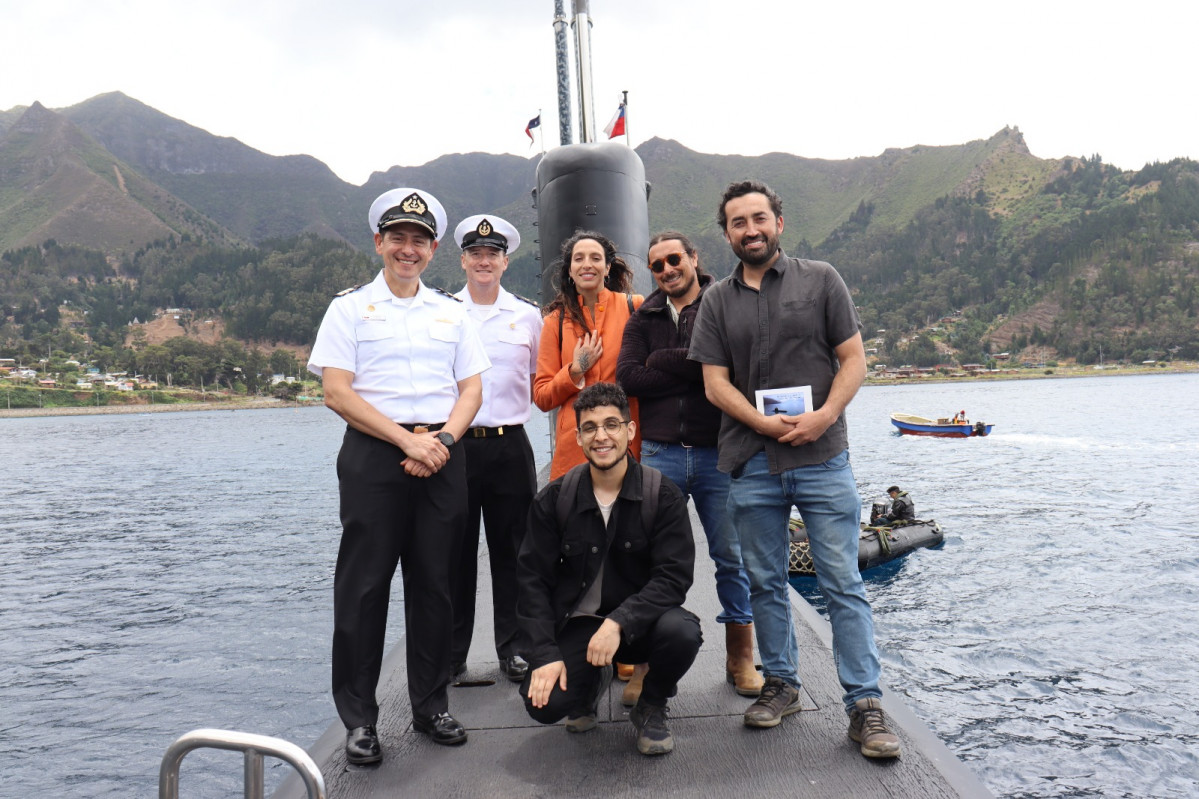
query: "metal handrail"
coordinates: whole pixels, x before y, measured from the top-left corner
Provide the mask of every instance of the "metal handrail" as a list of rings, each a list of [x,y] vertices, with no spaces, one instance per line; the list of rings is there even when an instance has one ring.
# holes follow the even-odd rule
[[[198,729],[185,734],[168,747],[160,765],[159,786],[159,799],[179,799],[179,774],[181,762],[185,755],[197,748],[212,748],[239,751],[244,753],[244,799],[264,799],[263,754],[287,761],[296,769],[305,785],[309,799],[326,799],[326,790],[322,774],[316,764],[302,748],[282,739],[243,732],[214,729]]]

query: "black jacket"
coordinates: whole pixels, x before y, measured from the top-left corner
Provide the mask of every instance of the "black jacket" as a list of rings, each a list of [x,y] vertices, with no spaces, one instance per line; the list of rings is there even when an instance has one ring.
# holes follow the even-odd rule
[[[555,639],[603,565],[604,569],[599,614],[619,623],[624,643],[636,642],[666,610],[682,605],[692,581],[695,555],[693,535],[685,500],[676,486],[666,478],[661,481],[658,506],[651,530],[643,530],[641,516],[642,485],[641,466],[630,456],[628,469],[606,529],[594,494],[589,469],[582,476],[563,531],[557,523],[556,505],[563,478],[551,482],[537,494],[530,507],[528,528],[518,556],[517,576],[519,591],[517,607],[521,653],[533,669],[562,659]]]
[[[893,501],[888,516],[894,520],[905,520],[910,521],[915,520],[915,515],[914,502],[907,491],[900,491]]]
[[[639,428],[643,439],[695,446],[716,447],[722,412],[709,402],[705,395],[701,363],[687,359],[693,325],[705,291],[715,282],[711,276],[699,276],[701,295],[681,311],[677,329],[666,306],[670,299],[659,289],[654,291],[626,324],[616,370],[616,378],[626,393],[639,399]]]

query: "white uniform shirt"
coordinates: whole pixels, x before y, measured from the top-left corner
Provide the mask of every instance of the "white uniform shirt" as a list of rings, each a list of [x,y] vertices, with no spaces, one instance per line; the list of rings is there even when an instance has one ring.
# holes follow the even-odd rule
[[[478,305],[473,302],[466,287],[456,294],[478,326],[492,368],[483,374],[483,401],[471,426],[488,427],[526,423],[531,416],[531,375],[535,373],[542,325],[542,317],[539,308],[513,295],[501,286],[496,303],[489,305]]]
[[[323,318],[307,367],[318,376],[328,367],[354,372],[353,390],[392,421],[408,424],[446,422],[458,397],[457,382],[487,370],[490,365],[476,326],[467,313],[464,304],[421,283],[413,299],[400,299],[390,291],[382,270],[373,282],[334,299]]]

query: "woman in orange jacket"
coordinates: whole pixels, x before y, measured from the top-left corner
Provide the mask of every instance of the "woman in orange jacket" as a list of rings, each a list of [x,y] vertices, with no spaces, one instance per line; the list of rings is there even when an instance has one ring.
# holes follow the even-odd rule
[[[617,254],[614,243],[604,235],[590,231],[579,231],[564,242],[557,275],[558,294],[546,308],[540,342],[537,369],[533,388],[534,402],[543,412],[558,408],[553,459],[549,479],[556,479],[585,460],[576,438],[576,420],[572,401],[582,388],[598,382],[616,382],[615,371],[625,323],[644,298],[628,294],[632,281],[632,271]],[[640,441],[638,436],[630,444],[630,451],[639,459]],[[635,400],[630,397],[630,408],[634,421],[638,418]]]

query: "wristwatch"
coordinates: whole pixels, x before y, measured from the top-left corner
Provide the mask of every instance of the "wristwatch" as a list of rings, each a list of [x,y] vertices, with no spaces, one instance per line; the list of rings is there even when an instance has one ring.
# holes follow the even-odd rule
[[[452,447],[457,442],[452,434],[444,430],[437,433],[437,437],[442,444],[448,448]]]

